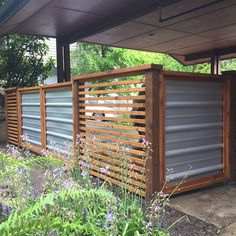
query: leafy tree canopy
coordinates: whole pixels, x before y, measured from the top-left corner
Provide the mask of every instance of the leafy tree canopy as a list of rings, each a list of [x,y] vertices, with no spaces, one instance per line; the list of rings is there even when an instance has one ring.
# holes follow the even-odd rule
[[[163,65],[164,69],[169,70],[195,72],[204,72],[209,73],[211,67],[207,64],[205,64],[194,66],[185,66],[178,62],[170,56],[164,54],[158,53],[154,53],[131,50],[119,48],[115,48],[104,46],[90,44],[84,43],[77,43],[76,49],[72,53],[72,75],[78,75],[85,74],[102,71],[110,70],[114,69],[140,65],[153,63]]]
[[[47,60],[46,62],[44,58],[48,51],[48,47],[45,41],[45,37],[16,35],[11,35],[9,36],[5,36],[0,39],[0,86],[5,87],[25,87],[36,86],[43,83],[44,81],[50,74],[54,63],[52,59]]]
[[[127,67],[153,63],[163,65],[165,70],[178,71],[182,71],[200,73],[210,73],[210,64],[208,63],[200,64],[192,66],[185,66],[166,54],[145,52],[127,49],[115,48],[104,46],[96,45],[85,43],[77,43],[76,49],[72,53],[71,59],[72,59],[72,76],[91,73]],[[236,59],[231,59],[229,60],[221,61],[221,71],[236,69]]]

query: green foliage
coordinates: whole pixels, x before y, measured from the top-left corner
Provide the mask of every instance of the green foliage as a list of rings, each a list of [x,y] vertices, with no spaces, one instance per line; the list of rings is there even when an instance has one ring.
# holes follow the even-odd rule
[[[208,63],[199,64],[191,66],[185,66],[180,63],[173,58],[165,54],[139,51],[119,48],[115,48],[85,43],[77,43],[77,47],[72,53],[71,57],[72,61],[72,72],[73,76],[78,75],[91,73],[122,68],[147,64],[158,64],[163,65],[164,70],[179,71],[191,72],[198,73],[210,73],[210,64]],[[235,69],[236,63],[236,59],[231,59],[229,60],[221,61],[221,71],[231,70]]]
[[[210,73],[210,66],[208,63],[192,66],[185,66],[180,63],[171,57],[165,54],[139,51],[119,48],[115,48],[85,43],[77,43],[77,47],[72,53],[72,73],[74,76],[77,75],[85,74],[115,69],[141,65],[148,64],[158,64],[163,65],[164,70],[193,72]]]
[[[23,236],[28,235],[105,235],[122,235],[127,236],[140,235],[147,236],[151,235],[162,236],[166,236],[169,234],[160,230],[158,218],[159,214],[156,211],[158,202],[163,202],[163,198],[154,204],[145,212],[143,199],[133,194],[129,193],[125,187],[118,188],[106,181],[106,175],[103,182],[101,179],[94,179],[89,173],[91,162],[79,161],[72,167],[50,156],[53,152],[48,152],[46,157],[39,157],[33,156],[26,150],[22,150],[11,146],[3,152],[0,149],[0,180],[1,184],[0,189],[0,235],[6,236],[11,235]],[[32,175],[37,175],[37,170],[43,170],[40,176],[36,176],[38,182],[37,187],[40,185],[40,177],[43,181],[39,192],[35,187]],[[1,195],[2,187],[6,185],[6,195]],[[118,152],[122,155],[127,155],[127,152]],[[102,175],[102,169],[109,170],[109,168],[101,168]],[[126,174],[121,172],[126,178]],[[89,158],[86,154],[86,160]]]
[[[41,85],[50,74],[54,63],[52,59],[50,59],[45,63],[44,57],[48,51],[48,47],[45,43],[45,37],[16,35],[9,36],[5,36],[0,39],[0,86],[5,87],[27,87]]]
[[[5,222],[0,225],[0,235],[35,235],[35,233],[39,233],[43,235],[106,235],[106,228],[101,227],[100,221],[107,223],[106,216],[108,208],[116,205],[116,199],[110,192],[100,189],[92,189],[88,190],[80,189],[71,189],[69,190],[62,190],[56,194],[54,193],[50,193],[42,197],[33,205],[22,212],[20,210],[13,212]],[[114,213],[116,209],[112,209]]]

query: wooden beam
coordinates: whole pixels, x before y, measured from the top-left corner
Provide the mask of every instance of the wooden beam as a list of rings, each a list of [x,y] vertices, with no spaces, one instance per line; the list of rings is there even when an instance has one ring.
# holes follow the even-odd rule
[[[71,80],[71,75],[70,60],[70,44],[65,44],[64,46],[63,44],[64,54],[64,58],[63,56],[64,62],[64,79],[65,77],[64,81],[66,82]]]
[[[22,134],[23,136],[22,127],[22,104],[21,106],[22,102],[22,98],[20,93],[18,89],[16,91],[17,102],[16,106],[17,104],[17,125],[18,141],[18,145],[21,146],[22,146]]]
[[[212,55],[211,58],[211,74],[213,74],[218,75],[220,72],[220,61],[219,56],[215,55]]]
[[[160,145],[159,132],[159,103],[160,99],[159,94],[159,85],[160,71],[154,70],[153,71],[147,72],[145,80],[146,93],[146,106],[145,104],[146,112],[146,121],[145,119],[146,127],[146,133],[145,138],[151,145],[152,152],[151,153],[151,158],[147,160],[146,169],[147,167],[146,176],[146,199],[151,200],[153,193],[160,190],[161,186],[160,181],[161,183],[160,176],[160,168],[164,168],[164,166],[160,166],[160,162],[159,149]]]
[[[40,89],[40,111],[41,121],[40,119],[41,125],[41,148],[42,150],[46,149],[47,142],[46,125],[46,104],[45,91],[41,86]]]
[[[236,53],[236,46],[234,46],[230,47],[224,48],[213,50],[204,51],[187,55],[185,56],[185,60],[186,62],[189,61],[201,59],[207,58],[211,58],[213,54],[214,55],[220,56],[224,55]]]
[[[70,44],[62,44],[61,40],[59,39],[56,40],[57,52],[57,73],[58,83],[66,82],[71,80],[70,60]]]
[[[228,152],[229,158],[229,166],[230,172],[229,177],[232,182],[236,182],[236,121],[236,96],[235,92],[236,88],[236,82],[235,78],[236,74],[236,71],[226,71],[222,73],[224,77],[224,78],[227,82],[228,86],[227,96],[230,101],[228,101],[229,118],[228,125],[228,130],[229,148]]]
[[[69,36],[65,39],[64,43],[72,43],[81,39],[100,33],[110,29],[117,26],[128,22],[149,13],[159,9],[159,7],[165,7],[180,1],[181,0],[148,0],[144,1],[140,1],[136,4],[132,4],[128,7],[119,11],[114,13],[106,18],[99,21],[95,24],[94,23],[87,26],[81,29],[80,30],[79,32]]]

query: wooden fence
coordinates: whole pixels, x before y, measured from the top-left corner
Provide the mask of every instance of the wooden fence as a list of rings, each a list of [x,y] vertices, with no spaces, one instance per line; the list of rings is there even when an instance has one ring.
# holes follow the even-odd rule
[[[86,75],[73,78],[72,82],[34,88],[8,89],[6,93],[8,132],[8,143],[23,146],[21,135],[29,135],[24,139],[30,144],[33,151],[40,153],[42,149],[48,149],[53,148],[52,142],[63,152],[69,144],[76,145],[78,136],[83,139],[83,147],[80,151],[80,161],[90,163],[90,171],[93,176],[104,178],[117,185],[124,185],[131,191],[149,198],[165,184],[167,193],[173,190],[177,182],[186,177],[185,183],[180,186],[180,190],[184,191],[228,180],[230,173],[229,154],[230,98],[229,79],[225,79],[221,76],[214,76],[203,74],[169,72],[163,71],[160,65],[148,65],[144,66]],[[147,151],[144,144],[148,141],[151,145],[151,158],[146,158]]]

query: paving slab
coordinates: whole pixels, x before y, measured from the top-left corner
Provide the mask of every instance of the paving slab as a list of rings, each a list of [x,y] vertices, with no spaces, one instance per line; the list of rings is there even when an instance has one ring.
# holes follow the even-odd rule
[[[225,236],[229,236],[233,235],[236,236],[236,185],[232,184],[230,185],[228,184],[206,189],[202,189],[191,193],[187,193],[179,195],[173,197],[170,203],[170,206],[187,214],[198,218],[208,223],[210,223],[223,228],[222,235]]]

